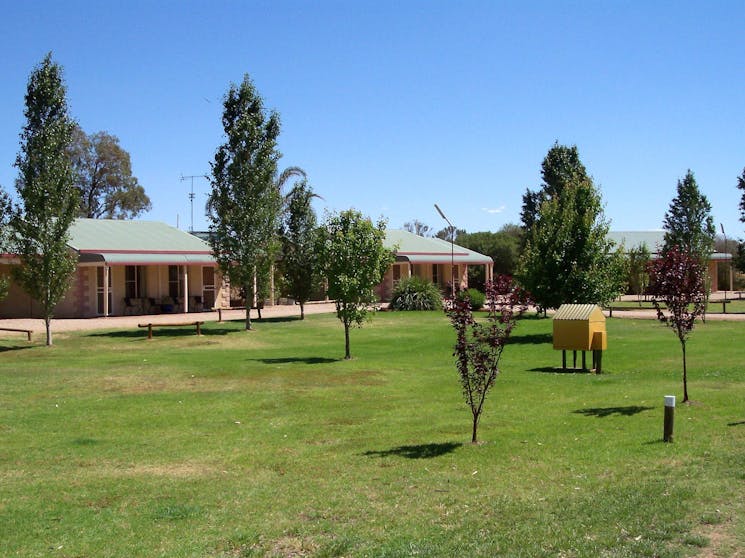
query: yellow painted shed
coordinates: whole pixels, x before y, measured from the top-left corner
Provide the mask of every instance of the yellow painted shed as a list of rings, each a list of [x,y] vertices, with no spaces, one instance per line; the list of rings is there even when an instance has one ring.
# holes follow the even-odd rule
[[[592,304],[564,304],[558,309],[553,318],[553,349],[560,350],[583,351],[583,369],[584,367],[584,351],[593,350],[593,366],[599,373],[600,369],[601,355],[600,351],[607,349],[606,319],[599,306]],[[564,356],[563,361],[566,368]]]

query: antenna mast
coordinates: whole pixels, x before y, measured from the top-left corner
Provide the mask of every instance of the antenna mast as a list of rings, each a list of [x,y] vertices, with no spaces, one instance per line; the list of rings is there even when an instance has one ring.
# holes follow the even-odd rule
[[[194,178],[203,178],[208,179],[207,175],[196,175],[184,176],[183,173],[180,177],[180,181],[190,180],[191,185],[189,195],[188,193],[188,198],[190,201],[191,218],[190,227],[190,232],[194,232],[194,222],[193,203],[195,198],[194,187]]]

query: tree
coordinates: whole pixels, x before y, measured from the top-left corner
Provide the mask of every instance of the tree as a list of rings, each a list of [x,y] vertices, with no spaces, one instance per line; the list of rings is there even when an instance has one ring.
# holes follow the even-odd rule
[[[447,227],[440,230],[434,235],[435,237],[450,242],[452,238],[452,240],[456,243],[460,242],[461,237],[467,234],[465,229],[455,228],[457,229],[451,229],[451,227]]]
[[[10,221],[12,214],[12,203],[9,196],[0,185],[0,254],[11,253],[11,236]],[[9,284],[8,280],[6,276],[0,276],[0,301],[6,297],[8,292]]]
[[[378,298],[375,293],[375,287],[380,284],[387,269],[395,260],[394,253],[384,247],[385,223],[381,220],[376,225],[356,210],[351,209],[327,216],[326,222],[319,228],[316,249],[319,265],[319,272],[328,279],[328,296],[336,302],[337,316],[344,325],[345,335],[345,359],[351,359],[349,333],[350,327],[354,325],[361,327],[366,318],[377,309]]]
[[[75,186],[78,190],[80,199],[78,216],[87,218],[132,219],[151,208],[151,203],[143,188],[132,174],[130,155],[120,146],[118,138],[106,132],[99,132],[88,135],[80,128],[76,126],[73,132],[70,152],[75,180]]]
[[[680,341],[683,359],[683,383],[684,395],[683,402],[689,401],[687,385],[686,342],[694,327],[696,318],[703,315],[706,307],[706,293],[705,284],[706,268],[699,258],[685,249],[675,246],[663,252],[660,258],[650,263],[650,286],[649,291],[653,296],[652,301],[660,321],[672,328]],[[663,310],[663,303],[667,310]]]
[[[641,296],[645,293],[649,283],[649,263],[652,256],[644,243],[638,246],[628,250],[629,287],[632,293],[637,295],[639,304],[641,304]]]
[[[740,222],[745,222],[745,168],[742,173],[737,179],[737,183],[736,187],[741,191],[741,198],[739,203],[740,217]]]
[[[677,193],[664,217],[663,226],[665,232],[663,252],[676,247],[699,258],[703,263],[708,260],[713,249],[716,230],[711,212],[711,206],[706,197],[700,192],[692,171],[688,170],[685,178],[677,182]]]
[[[577,146],[568,146],[560,145],[557,140],[547,153],[541,165],[541,173],[543,182],[538,191],[527,189],[523,197],[521,217],[525,241],[529,232],[538,218],[542,202],[559,197],[567,186],[590,178],[580,159]]]
[[[301,314],[301,319],[304,319],[304,305],[310,298],[317,281],[317,267],[315,249],[315,245],[317,230],[317,218],[311,204],[314,195],[312,189],[304,179],[294,186],[287,196],[286,201],[286,207],[280,236],[282,245],[282,269],[289,295],[299,302]]]
[[[609,225],[604,216],[601,198],[591,179],[577,172],[561,183],[561,189],[547,196],[542,203],[536,220],[527,235],[527,240],[516,274],[518,281],[530,294],[542,309],[557,308],[564,303],[587,303],[606,304],[623,292],[627,275],[625,258],[620,250],[615,250],[613,242],[607,238]],[[554,172],[551,176],[562,174]]]
[[[14,278],[32,298],[39,302],[46,328],[46,344],[52,345],[51,321],[55,307],[68,290],[71,276],[76,267],[76,259],[68,248],[69,229],[76,215],[78,204],[78,196],[73,184],[73,174],[70,162],[69,151],[74,122],[69,117],[61,66],[53,62],[50,52],[30,76],[25,97],[25,125],[21,133],[21,146],[14,165],[20,170],[16,185],[20,205],[14,210],[11,222],[13,238],[21,262],[14,270]]]
[[[458,239],[458,244],[469,249],[491,257],[494,262],[493,270],[495,275],[514,275],[519,259],[522,234],[522,230],[520,226],[512,224],[505,224],[499,231],[495,232],[486,231],[462,234]],[[469,266],[469,285],[483,289],[486,280],[483,266]]]
[[[487,306],[487,317],[485,323],[474,320],[470,300],[465,291],[454,297],[448,297],[446,303],[446,312],[456,332],[456,342],[454,354],[464,397],[472,413],[472,443],[477,443],[477,430],[487,394],[493,385],[499,372],[499,364],[502,353],[516,324],[516,319],[527,307],[527,298],[524,292],[512,282],[511,278],[501,275],[493,282],[488,282],[485,287]]]
[[[431,236],[431,227],[423,223],[416,219],[412,220],[414,221],[406,222],[403,226],[404,230],[422,237],[426,237]]]
[[[251,301],[266,290],[269,276],[265,266],[273,264],[278,248],[277,234],[282,203],[281,194],[275,182],[279,154],[276,144],[280,129],[279,116],[273,111],[265,115],[262,99],[247,74],[240,85],[231,84],[225,97],[222,120],[226,141],[218,148],[212,163],[211,190],[207,204],[210,235],[209,240],[220,269],[229,277],[232,284],[243,288],[246,299],[246,312],[245,329],[251,330]]]

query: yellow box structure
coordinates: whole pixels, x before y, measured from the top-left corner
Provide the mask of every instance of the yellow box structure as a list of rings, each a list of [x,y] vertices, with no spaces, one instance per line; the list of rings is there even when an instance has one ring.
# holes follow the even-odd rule
[[[553,318],[553,348],[559,350],[603,350],[607,349],[606,319],[599,306],[592,304],[565,304],[560,306]]]

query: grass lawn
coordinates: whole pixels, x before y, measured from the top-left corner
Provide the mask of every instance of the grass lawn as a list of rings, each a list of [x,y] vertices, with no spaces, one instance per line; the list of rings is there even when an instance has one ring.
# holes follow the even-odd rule
[[[677,407],[674,444],[662,444],[663,395],[682,395],[680,345],[672,332],[651,320],[608,320],[609,348],[603,360],[604,374],[560,373],[561,353],[551,349],[551,319],[523,319],[504,355],[501,374],[488,399],[479,434],[482,445],[470,445],[470,412],[463,402],[451,352],[455,335],[442,313],[382,313],[363,329],[352,331],[352,361],[343,361],[343,328],[332,315],[256,323],[256,332],[241,332],[242,323],[206,324],[202,338],[184,329],[158,330],[149,342],[141,330],[58,334],[54,348],[32,345],[14,338],[0,341],[0,555],[77,557],[420,556],[608,557],[733,556],[745,546],[745,324],[712,322],[697,327],[689,343],[689,392],[696,404]]]

